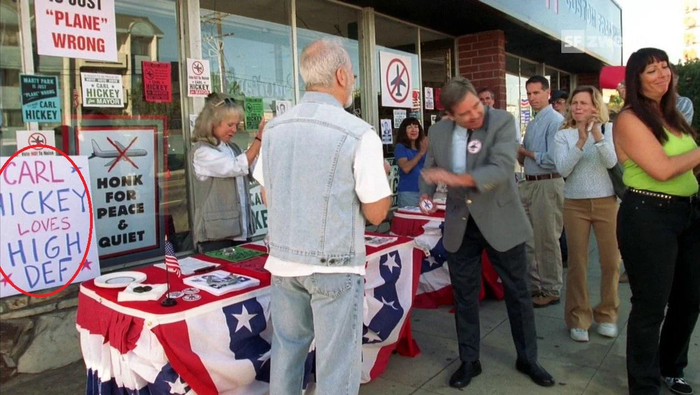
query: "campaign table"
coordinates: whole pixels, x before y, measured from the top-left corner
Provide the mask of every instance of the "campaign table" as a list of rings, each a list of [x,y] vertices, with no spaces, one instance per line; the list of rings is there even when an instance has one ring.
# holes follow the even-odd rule
[[[422,260],[420,279],[413,307],[420,308],[436,308],[442,305],[453,305],[453,294],[447,262],[447,252],[442,243],[445,215],[444,206],[438,205],[440,209],[432,214],[424,214],[416,209],[400,208],[394,214],[391,226],[391,233],[395,235],[413,237],[418,245],[431,253]],[[503,299],[504,295],[503,285],[484,249],[482,256],[482,285],[479,296],[480,300],[485,299],[487,287],[493,297],[499,300]]]
[[[259,279],[259,286],[217,297],[204,291],[197,293],[201,298],[177,298],[177,306],[164,307],[157,301],[118,302],[118,293],[123,290],[97,287],[92,279],[81,284],[76,322],[87,371],[87,394],[127,393],[150,394],[265,394],[269,390],[271,327],[270,312],[270,273],[263,268],[267,255],[236,263],[203,255],[195,255],[194,259],[221,264],[219,269]],[[409,237],[397,237],[394,242],[377,247],[367,246],[367,255],[364,309],[362,382],[367,382],[377,377],[386,369],[390,355],[395,351],[404,356],[417,356],[420,350],[411,335],[409,316],[418,283],[420,267],[424,254]],[[147,274],[144,284],[165,283],[166,270],[151,266],[135,270]],[[307,382],[313,382],[315,352],[313,344],[305,367]],[[176,276],[170,273],[171,291],[181,291],[188,287]],[[248,244],[243,247],[265,252],[265,246]]]

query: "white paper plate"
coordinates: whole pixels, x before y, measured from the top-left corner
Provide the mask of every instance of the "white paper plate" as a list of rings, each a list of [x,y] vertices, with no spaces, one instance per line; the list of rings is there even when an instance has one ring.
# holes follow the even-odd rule
[[[139,283],[143,282],[147,277],[145,273],[133,271],[126,271],[122,272],[117,272],[106,274],[96,278],[94,281],[96,286],[104,288],[123,288],[134,282]]]

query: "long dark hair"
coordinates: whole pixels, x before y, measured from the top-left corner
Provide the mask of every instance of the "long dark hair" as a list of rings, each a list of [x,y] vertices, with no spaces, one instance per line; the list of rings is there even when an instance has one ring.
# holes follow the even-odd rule
[[[424,130],[420,122],[417,118],[411,117],[406,117],[402,122],[398,130],[396,140],[396,144],[401,144],[410,149],[412,145],[410,138],[408,137],[407,130],[408,126],[417,125],[419,129],[419,135],[415,143],[416,145],[416,149],[420,150],[421,141],[425,135]]]
[[[631,55],[627,63],[625,77],[626,92],[625,109],[631,109],[636,115],[652,132],[658,141],[663,144],[669,140],[664,128],[665,124],[686,134],[696,137],[696,133],[676,108],[676,93],[672,77],[669,81],[669,85],[658,106],[653,99],[647,97],[642,93],[641,76],[649,64],[656,62],[665,62],[670,66],[668,55],[665,51],[655,48],[642,48]]]

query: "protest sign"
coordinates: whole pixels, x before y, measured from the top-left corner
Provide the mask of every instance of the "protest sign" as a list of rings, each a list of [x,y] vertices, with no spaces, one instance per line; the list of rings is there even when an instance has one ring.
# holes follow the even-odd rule
[[[28,146],[43,145],[55,147],[55,130],[43,130],[39,131],[33,130],[35,131],[16,131],[16,139],[17,151]],[[36,147],[23,152],[19,155],[26,156],[33,156],[54,155],[55,151],[51,149]]]
[[[246,130],[257,130],[260,123],[264,116],[264,108],[263,99],[261,98],[247,97],[244,106],[246,119],[245,120]]]
[[[268,214],[267,208],[262,199],[261,188],[260,186],[256,181],[255,186],[251,187],[249,191],[251,204],[251,209],[253,213],[255,226],[254,233],[251,237],[267,234],[268,232],[268,226],[267,222]]]
[[[78,150],[83,155],[89,155],[94,215],[98,249],[100,260],[155,248],[159,245],[157,227],[159,209],[158,203],[157,176],[158,172],[155,156],[155,129],[124,129],[104,127],[79,129]]]
[[[61,111],[60,106],[60,101],[58,93],[58,78],[54,76],[28,75],[20,75],[20,84],[23,122],[53,123],[60,122]]]
[[[87,191],[78,174],[79,169],[86,181],[90,177],[87,158],[83,156],[71,156],[78,170],[63,156],[49,156],[0,158],[0,167],[6,165],[0,177],[0,216],[2,223],[0,230],[0,266],[8,278],[22,290],[34,293],[43,289],[63,286],[76,273],[88,246],[90,215],[88,197],[90,186]],[[73,282],[80,282],[99,276],[100,272],[94,233],[85,263]],[[0,277],[0,298],[20,293],[4,277]]]
[[[124,107],[124,97],[122,81],[122,75],[118,74],[87,73],[83,72],[81,74],[83,107],[109,107],[120,108]]]
[[[380,119],[381,140],[384,145],[391,145],[393,142],[392,126],[391,119]]]
[[[116,21],[114,0],[60,0],[35,0],[35,12],[38,54],[60,57],[114,62],[118,61],[116,39]]]
[[[155,102],[170,103],[172,100],[171,64],[167,62],[157,62],[143,61],[142,65],[144,80],[144,99],[148,102]]]
[[[208,60],[206,60],[187,58],[187,87],[188,97],[207,97],[211,92],[211,82],[210,65]]]

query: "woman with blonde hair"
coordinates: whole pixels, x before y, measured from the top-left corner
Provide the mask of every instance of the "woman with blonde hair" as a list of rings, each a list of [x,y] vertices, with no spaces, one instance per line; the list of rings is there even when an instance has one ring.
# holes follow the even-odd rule
[[[202,253],[227,247],[246,241],[254,232],[254,220],[249,199],[248,176],[252,173],[251,168],[260,151],[264,125],[264,120],[260,123],[254,141],[245,153],[232,140],[245,116],[242,106],[229,96],[219,93],[212,93],[206,100],[205,105],[196,120],[193,136],[194,147],[193,160],[193,167],[195,175],[195,211],[193,232],[197,250]]]
[[[564,225],[569,252],[565,312],[565,319],[572,340],[583,342],[589,341],[588,331],[594,319],[598,323],[597,332],[603,336],[613,338],[617,336],[617,323],[619,303],[618,287],[620,256],[616,239],[616,220],[618,208],[617,198],[608,170],[618,164],[612,140],[612,128],[605,103],[599,90],[591,86],[579,86],[569,98],[569,111],[562,129],[555,136],[555,162],[558,171],[565,179]],[[591,227],[595,233],[599,251],[601,268],[601,300],[598,306],[592,309],[589,302],[587,287],[587,267],[589,259],[588,249]]]

